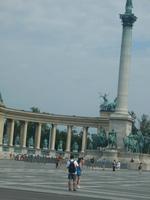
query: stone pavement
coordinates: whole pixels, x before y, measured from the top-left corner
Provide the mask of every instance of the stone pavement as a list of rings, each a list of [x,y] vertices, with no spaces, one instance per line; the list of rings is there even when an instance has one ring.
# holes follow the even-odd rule
[[[150,183],[150,172],[143,172],[140,174],[136,171],[122,170],[114,172],[110,169],[103,170],[101,169],[97,169],[93,170],[85,168],[83,171],[83,174],[81,178],[81,189],[79,189],[75,192],[69,192],[67,189],[67,171],[64,169],[66,168],[56,169],[54,164],[30,163],[21,161],[5,160],[0,160],[0,200],[24,200],[29,199],[36,200],[59,199],[64,200],[73,199],[82,200],[94,199],[117,200],[150,200],[150,191],[149,187]]]

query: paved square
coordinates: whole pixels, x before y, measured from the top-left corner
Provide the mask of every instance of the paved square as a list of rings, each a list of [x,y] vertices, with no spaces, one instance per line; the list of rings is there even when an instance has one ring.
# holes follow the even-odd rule
[[[96,199],[119,200],[150,200],[150,172],[143,172],[140,175],[137,171],[127,170],[122,170],[113,172],[110,168],[103,171],[102,169],[98,169],[92,170],[85,167],[81,179],[81,189],[78,189],[77,192],[69,192],[67,189],[67,172],[65,169],[65,167],[60,169],[55,169],[55,164],[31,163],[21,161],[5,160],[0,160],[0,189],[2,200],[9,199],[9,194],[11,200],[13,200],[13,193],[14,195],[14,199],[22,200],[29,199],[34,199],[38,200],[47,199],[64,199],[88,199]],[[7,196],[7,198],[4,197]]]

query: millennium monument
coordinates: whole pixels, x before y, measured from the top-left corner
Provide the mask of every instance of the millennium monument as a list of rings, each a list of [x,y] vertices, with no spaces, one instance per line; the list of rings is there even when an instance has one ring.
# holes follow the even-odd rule
[[[137,18],[132,12],[133,7],[132,0],[126,0],[125,13],[120,15],[123,29],[122,34],[122,38],[120,58],[117,98],[115,98],[114,102],[109,103],[106,94],[102,96],[104,102],[100,106],[100,117],[84,117],[72,115],[73,116],[63,115],[57,115],[49,113],[38,113],[14,109],[6,107],[0,93],[0,158],[2,158],[4,154],[8,156],[14,153],[27,154],[31,153],[37,155],[43,154],[43,152],[48,154],[53,157],[58,153],[61,153],[64,157],[68,157],[72,151],[76,156],[81,155],[86,157],[95,156],[110,159],[110,160],[117,159],[117,160],[129,162],[130,159],[134,157],[135,163],[141,162],[145,163],[145,169],[150,169],[150,161],[149,154],[143,154],[143,144],[145,143],[150,153],[150,141],[148,137],[146,141],[140,132],[136,135],[131,135],[133,119],[128,111],[128,91],[129,73],[131,65],[132,34],[133,25]],[[96,140],[97,144],[93,143],[88,144],[88,130],[91,128],[95,128],[97,132],[96,135]],[[58,126],[65,126],[66,133],[66,137],[64,140],[60,139],[56,144]],[[72,141],[74,126],[82,129],[80,136],[81,136],[80,141]],[[50,128],[48,131],[48,137],[43,138],[42,131],[42,127],[46,124],[48,124]],[[29,134],[29,128],[31,127],[31,123],[34,124],[34,133]],[[93,148],[96,150],[94,155],[92,152]],[[20,125],[16,130],[16,123]]]
[[[117,102],[116,109],[114,113],[110,116],[110,129],[115,129],[118,134],[117,143],[119,149],[123,149],[123,137],[124,137],[130,133],[132,128],[132,119],[128,112],[128,90],[129,74],[131,62],[131,56],[132,36],[132,29],[133,25],[137,18],[136,17],[132,12],[133,5],[132,4],[132,0],[127,0],[126,4],[125,13],[126,14],[121,14],[120,17],[122,21],[123,30],[122,35],[122,41],[121,48],[120,61],[119,76],[118,85]]]

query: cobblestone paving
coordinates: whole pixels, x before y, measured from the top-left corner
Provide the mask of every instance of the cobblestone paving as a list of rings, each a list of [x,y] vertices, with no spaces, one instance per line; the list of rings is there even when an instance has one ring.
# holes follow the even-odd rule
[[[74,199],[74,197],[80,197],[79,200],[85,197],[93,199],[121,200],[150,200],[150,172],[143,172],[140,174],[136,171],[122,170],[113,172],[110,168],[103,171],[102,169],[95,169],[95,170],[84,168],[83,173],[81,179],[81,188],[74,192],[69,192],[67,189],[67,172],[63,166],[61,169],[55,169],[55,164],[30,163],[25,162],[21,161],[16,161],[0,160],[0,188],[6,189],[10,189],[27,191],[38,192],[46,194],[54,194],[70,196]]]

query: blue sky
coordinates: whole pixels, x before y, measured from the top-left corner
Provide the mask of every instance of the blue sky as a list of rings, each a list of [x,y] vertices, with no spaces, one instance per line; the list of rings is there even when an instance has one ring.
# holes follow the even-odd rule
[[[111,101],[117,96],[117,91],[119,64],[122,28],[119,13],[124,13],[126,0],[32,0],[1,0],[0,4],[0,89],[6,106],[20,109],[29,110],[32,106],[36,106],[43,112],[48,112],[58,114],[62,114],[88,116],[99,116],[99,105],[100,103],[99,94],[109,93],[108,99]],[[149,115],[150,111],[149,105],[150,99],[149,85],[150,63],[150,14],[149,10],[150,4],[150,0],[133,0],[134,7],[133,12],[138,18],[134,25],[133,32],[132,66],[131,66],[129,86],[129,110],[134,110],[139,116],[144,113]]]

